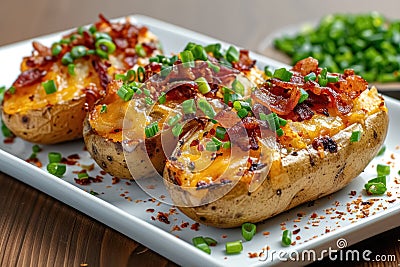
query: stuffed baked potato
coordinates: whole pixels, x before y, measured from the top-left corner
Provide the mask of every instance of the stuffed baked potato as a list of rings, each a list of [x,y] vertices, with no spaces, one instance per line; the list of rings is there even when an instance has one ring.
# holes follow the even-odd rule
[[[24,58],[21,64],[21,73],[12,86],[5,94],[2,109],[2,118],[6,126],[17,136],[31,142],[45,144],[53,144],[82,137],[83,122],[88,110],[92,108],[96,101],[103,96],[107,85],[114,77],[115,73],[123,72],[134,67],[137,63],[146,64],[146,57],[159,53],[157,38],[144,27],[133,26],[129,21],[125,23],[112,23],[100,15],[100,20],[88,29],[81,28],[65,37],[50,48],[33,41],[34,50],[31,56]]]
[[[226,133],[222,138],[216,136],[217,128],[222,126],[208,121],[198,132],[186,136],[167,161],[164,173],[167,187],[174,202],[183,213],[198,222],[217,227],[226,228],[239,226],[246,222],[258,222],[305,202],[313,200],[332,193],[342,188],[361,173],[380,148],[386,136],[388,124],[388,114],[383,100],[378,94],[375,88],[367,89],[367,82],[350,70],[346,70],[344,74],[327,73],[325,69],[319,68],[316,60],[308,58],[297,63],[291,71],[281,70],[277,72],[253,93],[251,102],[254,107],[240,121],[226,126]],[[231,140],[235,135],[238,123],[246,129],[248,136],[243,142],[232,142],[229,148],[222,146],[221,141]],[[205,147],[212,140],[216,146],[205,154],[199,147]],[[248,152],[247,158],[235,157],[237,151]],[[271,142],[271,132],[276,143]]]

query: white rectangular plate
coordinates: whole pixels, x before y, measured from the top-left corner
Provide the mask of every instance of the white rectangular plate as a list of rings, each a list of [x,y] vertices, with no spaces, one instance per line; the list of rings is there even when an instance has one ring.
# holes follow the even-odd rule
[[[257,225],[257,233],[252,241],[243,243],[243,252],[237,255],[226,255],[224,243],[241,239],[241,229],[218,229],[200,225],[197,230],[191,229],[194,222],[172,207],[153,200],[147,195],[133,182],[121,181],[113,185],[110,176],[104,174],[104,182],[81,186],[75,184],[73,171],[81,170],[78,166],[69,166],[66,175],[61,179],[55,177],[25,161],[32,152],[32,144],[17,138],[13,144],[5,144],[0,136],[0,170],[48,194],[98,220],[154,250],[164,256],[181,265],[188,266],[255,266],[274,265],[282,263],[276,256],[272,259],[272,251],[297,252],[313,248],[317,253],[328,248],[337,249],[336,240],[344,237],[349,245],[399,225],[400,211],[400,187],[394,182],[400,179],[398,173],[400,165],[395,165],[393,157],[398,159],[400,155],[398,134],[400,130],[400,121],[395,119],[395,115],[400,113],[400,102],[390,98],[386,98],[390,119],[389,135],[386,140],[387,149],[385,155],[374,159],[364,172],[345,188],[339,192],[309,204],[300,206]],[[141,15],[134,15],[132,21],[146,26],[159,37],[166,53],[181,51],[189,41],[205,44],[221,41]],[[0,83],[9,87],[19,73],[19,67],[22,57],[31,54],[31,40],[22,42],[0,48]],[[380,162],[387,163],[389,160],[392,167],[392,174],[387,185],[392,196],[368,197],[363,190],[364,183],[375,175],[376,164]],[[83,140],[50,146],[44,146],[38,157],[46,165],[48,151],[59,151],[65,156],[78,153],[80,156],[79,164],[89,164],[94,162],[85,150]],[[208,236],[217,240],[218,244],[209,255],[192,246],[191,239],[196,236]],[[300,229],[299,233],[293,236],[297,244],[284,249],[280,244],[281,233],[284,227],[291,230]],[[261,68],[266,65],[276,67],[285,65],[262,56],[252,53],[251,55]],[[363,216],[361,203],[357,209],[352,202],[358,200],[374,202],[369,209],[369,216]],[[59,40],[63,32],[35,39],[47,45]],[[270,248],[268,260],[263,257],[250,257],[249,253],[259,253],[266,247]],[[169,215],[169,225],[156,219],[158,212],[163,212]],[[94,170],[90,172],[90,176],[99,175],[101,170],[97,165]],[[90,190],[97,192],[98,196],[89,195]],[[355,196],[350,195],[350,191],[357,191]],[[299,213],[303,214],[302,218],[297,217]],[[301,236],[298,241],[295,236]]]

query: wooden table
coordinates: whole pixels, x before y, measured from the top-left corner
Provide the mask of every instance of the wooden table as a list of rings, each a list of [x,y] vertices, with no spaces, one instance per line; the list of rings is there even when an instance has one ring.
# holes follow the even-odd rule
[[[0,267],[19,266],[57,266],[74,267],[87,266],[91,267],[148,266],[177,266],[174,263],[97,221],[41,192],[7,175],[0,172]],[[373,255],[396,255],[396,262],[381,264],[380,266],[400,266],[400,227],[391,230],[368,239],[348,248],[362,251],[367,249],[373,251]],[[375,262],[341,262],[340,266],[378,266]],[[311,265],[337,266],[337,263],[325,260]],[[392,93],[392,96],[399,97],[398,93]]]

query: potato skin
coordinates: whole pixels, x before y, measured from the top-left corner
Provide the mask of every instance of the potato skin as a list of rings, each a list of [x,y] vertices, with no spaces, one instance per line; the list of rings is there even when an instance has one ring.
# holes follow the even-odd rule
[[[77,98],[51,106],[44,107],[39,109],[30,109],[25,113],[21,113],[7,114],[3,109],[2,118],[6,126],[17,136],[29,142],[40,144],[53,144],[71,140],[78,139],[82,137],[83,122],[86,115],[85,108],[86,97],[85,96]]]
[[[130,152],[125,152],[129,157],[125,158],[124,150],[121,142],[108,139],[96,133],[94,129],[91,127],[87,116],[84,123],[83,137],[88,151],[92,157],[101,168],[108,173],[113,176],[124,179],[134,179],[140,177],[134,177],[133,178],[128,166],[135,167],[135,173],[140,173],[142,177],[147,177],[155,174],[154,168],[158,173],[162,173],[165,165],[166,157],[161,148],[161,135],[159,134],[146,140],[146,146],[142,143],[134,148],[134,150]],[[149,166],[146,163],[146,157],[149,157],[153,165],[154,169]]]
[[[223,228],[237,227],[246,222],[256,223],[266,219],[298,205],[330,194],[342,188],[361,173],[376,154],[385,140],[388,126],[388,115],[386,111],[380,111],[366,118],[361,141],[350,143],[350,135],[361,124],[353,124],[332,137],[338,145],[338,153],[328,153],[322,158],[318,156],[318,152],[311,147],[298,151],[296,156],[291,154],[281,159],[281,168],[278,175],[273,176],[269,174],[260,187],[253,192],[248,194],[248,185],[239,181],[230,192],[212,203],[195,207],[177,207],[186,215],[196,221],[212,226]],[[171,195],[176,203],[183,203],[187,193],[182,188],[181,192],[174,191]],[[174,181],[174,173],[173,168],[169,168],[170,163],[168,161],[164,173],[164,178],[168,181]],[[224,189],[220,186],[210,189],[209,194],[216,194]]]

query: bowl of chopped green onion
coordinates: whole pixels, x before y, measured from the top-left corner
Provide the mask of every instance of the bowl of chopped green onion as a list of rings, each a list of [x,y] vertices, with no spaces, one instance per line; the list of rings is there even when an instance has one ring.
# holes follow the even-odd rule
[[[356,74],[360,75],[371,84],[378,85],[380,89],[400,89],[400,20],[391,20],[376,12],[360,14],[333,14],[324,16],[316,23],[307,23],[300,26],[289,27],[271,35],[264,40],[259,47],[259,51],[270,57],[292,65],[299,60],[310,56],[318,59],[321,67],[326,67],[329,72],[342,72],[346,69],[354,69]]]

